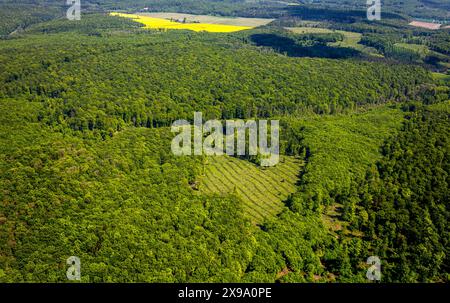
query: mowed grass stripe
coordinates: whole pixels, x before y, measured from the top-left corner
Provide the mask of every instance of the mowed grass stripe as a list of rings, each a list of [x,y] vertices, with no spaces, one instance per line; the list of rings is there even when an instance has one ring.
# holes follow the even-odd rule
[[[271,170],[265,175],[273,181],[271,182],[278,182],[282,185],[280,185],[286,192],[290,192],[296,188],[294,183],[298,180],[296,178],[285,174],[281,174],[274,170]],[[284,182],[281,181],[284,180]]]
[[[291,194],[295,192],[299,174],[303,166],[303,162],[291,157],[284,157],[281,163],[275,167],[263,169],[250,162],[236,158],[227,156],[221,156],[208,158],[208,163],[205,168],[204,175],[200,182],[206,186],[200,186],[200,193],[218,193],[226,195],[236,193],[242,202],[243,210],[255,224],[261,223],[266,219],[276,216],[283,208],[283,201]]]
[[[239,179],[241,180],[240,184],[244,185],[247,189],[253,188],[255,190],[250,192],[252,193],[251,197],[247,191],[244,192],[241,187],[236,185],[236,188],[241,190],[247,198],[249,200],[270,214],[273,212],[272,209],[271,204],[266,203],[264,200],[264,193],[260,192],[257,187],[253,184],[249,182],[244,178]],[[229,173],[232,177],[234,175],[226,168],[227,164],[220,161],[219,160],[218,165],[221,169],[219,170],[222,172],[224,171],[227,172],[222,174],[229,176]],[[263,201],[264,206],[262,206],[259,202]],[[238,174],[234,174],[237,175],[242,176],[242,173]],[[259,192],[256,195],[255,192]]]
[[[298,174],[290,172],[287,172],[283,169],[279,167],[276,167],[272,172],[272,174],[276,176],[276,178],[280,178],[281,177],[288,180],[290,182],[295,183],[298,178]]]
[[[243,203],[243,207],[244,211],[249,218],[251,219],[252,223],[256,223],[264,221],[266,217],[263,216],[256,212],[250,207],[247,204]]]
[[[217,188],[218,191],[224,194],[230,194],[233,190],[234,189],[231,183],[229,182],[224,182],[224,178],[216,166],[212,166],[211,165],[210,170],[206,175],[206,179],[207,178],[209,184],[212,184],[213,187]]]
[[[293,160],[287,160],[286,164],[279,167],[280,169],[284,169],[289,172],[289,173],[295,177],[298,177],[301,171],[304,167],[305,165],[304,161],[297,159]]]
[[[250,196],[244,191],[240,189],[237,189],[238,193],[242,196],[246,198],[242,200],[244,204],[245,205],[254,211],[259,214],[264,218],[267,218],[271,216],[273,214],[272,213],[267,211],[266,209],[259,207],[252,201]]]
[[[239,185],[239,184],[232,183],[242,192],[242,193],[248,200],[254,204],[256,204],[256,207],[263,208],[264,212],[269,214],[273,213],[272,206],[264,201],[264,194],[259,191],[260,195],[255,195],[254,191],[253,190],[251,197],[248,193],[243,192]],[[221,162],[223,161],[218,160],[217,163],[217,171],[221,173],[223,177],[227,179],[231,184],[232,180],[230,175],[229,177],[230,172],[224,167],[224,163]],[[242,178],[240,178],[240,183],[242,183],[247,189],[251,189],[252,187],[255,191],[257,187],[247,182]],[[260,203],[262,202],[266,206],[267,204],[267,207],[263,207]],[[224,173],[223,171],[224,170],[228,173]],[[242,173],[238,175],[242,176]]]
[[[221,174],[219,170],[215,165],[212,169],[215,173],[212,173],[213,178],[212,179],[213,182],[215,186],[225,193],[229,193],[233,188],[231,182],[224,182],[223,178],[220,178]]]
[[[298,177],[299,173],[300,173],[300,169],[302,166],[303,162],[299,161],[286,161],[285,159],[285,163],[281,163],[275,167],[274,168],[273,170],[282,172],[284,175],[288,175],[294,177]]]
[[[263,218],[269,217],[271,214],[264,209],[260,208],[257,207],[252,201],[250,196],[245,191],[241,189],[237,189],[237,193],[241,196],[244,205],[246,206],[254,212],[255,212]]]
[[[213,191],[215,190],[211,188],[215,185],[211,183],[213,182],[202,182],[203,188],[204,186],[204,191],[211,193],[215,192]]]
[[[262,172],[256,176],[261,177],[263,177],[259,179],[253,174],[248,174],[250,178],[251,178],[261,185],[265,190],[267,185],[272,189],[271,193],[277,197],[280,190],[278,187],[279,186],[283,187],[284,190],[289,190],[283,183],[273,178],[268,178],[269,174],[272,170],[274,168],[265,169],[267,170],[262,170],[254,165],[255,164],[248,163],[248,166],[257,169],[261,171]],[[232,163],[238,165],[237,160],[233,160]],[[264,182],[260,179],[263,179],[267,182]]]
[[[264,193],[254,194],[257,189],[255,185],[249,182],[244,178],[240,178],[240,181],[237,185],[234,181],[234,186],[235,184],[236,188],[240,189],[247,198],[250,201],[258,207],[262,208],[265,212],[270,213],[272,213],[271,205],[264,202]],[[227,164],[221,161],[218,161],[217,165],[220,167],[220,171],[225,175],[226,175],[228,179],[232,178],[233,173],[226,168]],[[251,188],[255,190],[251,191],[252,195],[246,192]],[[263,200],[265,207],[261,206],[259,202]],[[243,191],[242,185],[243,186],[247,189],[247,191]],[[237,175],[242,176],[242,174],[235,174],[233,175]]]
[[[216,182],[214,182],[215,178],[213,174],[211,173],[207,173],[205,176],[206,181],[203,182],[204,185],[209,189],[208,192],[214,193],[223,193],[223,192],[216,184]]]
[[[285,191],[289,191],[292,189],[290,189],[282,182],[276,178],[278,176],[273,176],[275,175],[271,173],[271,170],[267,170],[262,174],[261,175],[261,179],[265,179],[263,180],[266,181],[263,185],[264,187],[264,184],[271,184],[272,190],[273,188],[275,192],[278,197],[278,193]],[[277,187],[278,186],[282,188],[275,188],[275,183]],[[258,180],[256,181],[262,183],[262,180]],[[252,177],[255,178],[256,180],[256,177]]]
[[[224,187],[226,186],[219,187],[215,185],[218,183],[222,183],[223,185],[223,179],[218,179],[217,174],[210,178],[211,182],[205,182],[211,184],[212,184],[216,187],[217,191],[207,192],[211,194],[217,193],[222,194],[228,194],[228,195],[233,193],[234,189],[226,188]],[[251,218],[255,217],[259,217],[259,219],[264,219],[267,215],[264,214],[257,209],[255,209],[252,203],[248,203],[247,201],[244,201],[244,205],[247,209],[247,212],[251,214]],[[237,192],[239,196],[243,196],[247,198],[248,198],[245,194],[245,193],[238,189],[237,188]],[[215,167],[211,167],[218,172],[220,171]],[[225,178],[224,176],[221,177]],[[208,177],[208,172],[207,175]]]
[[[282,176],[285,181],[283,182],[277,180],[281,177],[272,172],[269,172],[266,176],[268,178],[273,182],[280,182],[280,185],[279,185],[284,191],[285,192],[292,193],[292,191],[295,191],[295,185],[293,185],[291,179],[284,176]]]
[[[279,186],[283,189],[290,192],[292,189],[287,187],[284,183],[277,180],[274,177],[270,178],[269,174],[270,170],[264,170],[262,174],[258,174],[259,179],[253,174],[249,173],[245,170],[241,169],[239,163],[236,163],[236,159],[230,160],[231,166],[239,168],[234,170],[239,174],[239,170],[244,171],[245,176],[254,180],[254,182],[260,185],[261,187],[255,186],[259,192],[264,195],[268,192],[273,195],[274,198],[277,199],[280,191],[282,195],[282,190],[275,186]],[[252,164],[246,162],[245,166],[252,168]],[[256,166],[254,168],[259,170]],[[242,159],[241,162],[245,162]],[[282,177],[286,177],[284,174]],[[266,181],[267,182],[263,182],[263,180]]]
[[[250,217],[254,223],[260,222],[262,221],[270,215],[264,214],[257,209],[255,209],[253,204],[245,199],[242,199],[243,203],[242,207],[243,205],[244,210]],[[229,194],[231,193],[227,193],[217,192],[212,191],[207,193],[212,195],[216,194],[221,195],[225,194]],[[237,192],[238,196],[245,196],[243,192],[239,190]]]
[[[266,184],[263,183],[251,173],[247,173],[247,170],[242,170],[245,174],[245,178],[241,178],[244,184],[245,185],[249,184],[249,186],[253,187],[258,194],[259,194],[259,198],[257,202],[261,202],[267,205],[272,209],[273,207],[273,203],[277,203],[278,199],[279,200],[278,196],[271,191],[265,191],[266,187],[270,187],[275,190],[277,190],[270,183]],[[236,163],[236,161],[230,161],[230,168],[236,167],[239,168],[239,163]],[[273,202],[271,203],[266,203],[264,198],[268,198],[266,193],[268,193],[273,196],[269,199]],[[261,199],[262,199],[262,201],[258,201]],[[253,181],[249,180],[252,179]],[[256,186],[259,185],[261,186]]]
[[[262,177],[266,182],[267,183],[262,183],[262,181],[258,179],[253,175],[249,174],[255,181],[255,182],[259,182],[265,188],[266,184],[270,184],[270,187],[275,190],[271,192],[277,196],[278,196],[278,192],[280,192],[280,188],[275,188],[275,186],[279,186],[283,188],[286,191],[290,191],[293,189],[288,188],[285,183],[281,182],[281,180],[277,180],[277,179],[273,177],[273,172],[275,168],[268,168],[264,170],[262,170],[262,174],[259,174],[258,177]],[[255,167],[256,169],[261,170],[260,168]],[[248,165],[253,165],[249,163]],[[235,161],[232,162],[235,163]]]
[[[266,191],[275,197],[275,201],[277,199],[277,195],[273,192],[275,192],[278,190],[273,186],[272,182],[267,182],[269,183],[265,184],[259,179],[255,177],[255,175],[247,172],[250,170],[240,169],[240,164],[235,162],[237,161],[230,161],[230,167],[236,167],[242,171],[244,172],[245,176],[249,182],[248,178],[253,180],[253,184],[257,191],[264,195],[267,193],[263,190],[269,188],[273,189],[273,191]],[[261,176],[265,176],[263,175],[258,175]],[[256,185],[260,185],[261,186],[256,186]],[[234,170],[237,171],[239,170]]]
[[[265,205],[265,208],[270,210],[270,213],[278,212],[282,207],[283,206],[280,202],[280,200],[279,196],[273,193],[274,192],[264,191],[264,186],[257,186],[253,185],[254,191],[251,192],[256,193],[254,196],[256,198],[252,199],[251,199],[254,203],[258,205],[258,206]],[[250,181],[247,180],[246,185],[249,189],[252,186],[247,185]]]
[[[279,165],[281,166],[277,166],[275,170],[281,172],[283,175],[288,176],[292,178],[298,178],[298,176],[300,172],[300,170],[297,171],[291,170],[289,165]]]

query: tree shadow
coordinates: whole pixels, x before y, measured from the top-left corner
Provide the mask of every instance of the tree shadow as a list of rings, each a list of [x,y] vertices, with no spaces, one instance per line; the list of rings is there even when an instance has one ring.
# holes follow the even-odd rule
[[[334,47],[321,43],[316,43],[311,46],[304,46],[297,44],[295,40],[291,38],[275,34],[265,33],[260,34],[255,34],[250,36],[250,40],[258,46],[270,47],[277,52],[292,57],[305,57],[320,58],[343,59],[355,57],[360,55],[360,52],[352,48]]]

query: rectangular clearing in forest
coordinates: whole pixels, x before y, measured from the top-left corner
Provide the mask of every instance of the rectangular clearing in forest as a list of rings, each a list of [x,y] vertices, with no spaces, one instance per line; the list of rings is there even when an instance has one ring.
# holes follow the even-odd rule
[[[254,223],[261,223],[266,219],[275,216],[280,213],[288,196],[296,191],[296,183],[298,182],[300,173],[304,164],[302,160],[292,157],[282,156],[279,164],[275,167],[263,168],[247,161],[233,157],[225,156],[218,157],[209,157],[205,166],[205,170],[204,175],[200,177],[200,193],[205,194],[217,194],[221,195],[234,194],[241,198],[244,210]]]

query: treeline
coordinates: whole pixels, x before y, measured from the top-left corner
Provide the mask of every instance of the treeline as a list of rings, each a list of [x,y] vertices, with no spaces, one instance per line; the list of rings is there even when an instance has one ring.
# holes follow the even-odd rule
[[[175,157],[170,151],[170,128],[150,129],[129,128],[104,141],[87,135],[83,138],[66,133],[62,134],[37,121],[34,114],[43,104],[11,99],[0,102],[1,138],[0,183],[0,282],[66,282],[66,259],[74,254],[82,259],[82,282],[93,282],[310,282],[339,280],[339,270],[323,266],[323,251],[341,252],[337,255],[327,253],[326,258],[340,260],[349,250],[343,248],[324,228],[320,218],[315,211],[305,209],[301,214],[286,209],[280,216],[257,228],[244,217],[241,202],[237,197],[199,196],[190,189],[189,184],[201,174],[201,158]],[[353,281],[363,281],[359,274],[352,277]]]
[[[307,156],[308,164],[299,192],[293,195],[282,214],[264,223],[259,230],[245,218],[238,197],[199,196],[190,190],[189,184],[201,174],[201,158],[176,158],[169,152],[171,136],[168,128],[153,129],[130,128],[104,141],[88,136],[83,138],[57,132],[37,121],[34,114],[43,104],[24,100],[4,100],[0,103],[2,128],[0,167],[0,282],[65,282],[66,259],[74,254],[82,259],[82,282],[311,282],[367,282],[365,275],[367,268],[360,265],[371,255],[379,255],[383,262],[383,281],[447,281],[448,219],[449,119],[445,104],[438,104],[434,113],[411,113],[401,133],[388,141],[383,149],[384,155],[380,162],[365,173],[365,168],[379,158],[378,147],[381,141],[394,134],[401,123],[403,113],[395,108],[376,109],[356,115],[324,116],[288,121],[293,128],[282,144],[289,153]],[[337,187],[333,191],[343,205],[343,222],[351,222],[350,231],[331,232],[326,229],[321,215],[326,202],[308,194],[329,189],[333,181]],[[314,174],[317,182],[304,187]],[[354,236],[361,230],[363,236]]]
[[[388,33],[365,33],[360,43],[375,48],[384,55],[389,58],[409,63],[422,63],[427,64],[445,73],[448,69],[447,65],[450,61],[448,45],[450,45],[449,41],[450,37],[448,31],[440,31],[436,33],[403,31]],[[428,51],[424,52],[420,49],[424,48]],[[406,43],[403,46],[397,43]],[[411,48],[406,44],[412,44]]]
[[[104,141],[88,134],[84,138],[56,131],[36,120],[34,113],[42,107],[41,103],[15,99],[0,101],[1,136],[0,141],[0,282],[66,282],[67,258],[74,255],[82,259],[82,282],[276,282],[311,282],[336,280],[321,263],[322,251],[338,244],[324,228],[316,212],[310,211],[299,214],[286,210],[279,216],[259,227],[252,225],[245,216],[240,199],[234,196],[202,196],[193,192],[189,186],[201,173],[202,158],[174,157],[170,151],[171,132],[169,128],[149,129],[129,128]],[[362,281],[355,276],[353,281]]]
[[[389,60],[394,60],[406,63],[410,63],[419,64],[427,68],[446,73],[448,69],[448,64],[450,60],[448,49],[450,38],[450,31],[444,29],[436,31],[412,27],[408,24],[409,20],[400,15],[387,16],[384,14],[382,20],[378,21],[368,21],[363,12],[355,12],[347,14],[342,10],[331,11],[320,8],[311,11],[311,14],[307,13],[309,8],[299,7],[296,14],[294,9],[292,13],[286,14],[274,21],[271,25],[281,27],[311,26],[361,33],[362,37],[360,44],[374,48]],[[430,50],[425,54],[416,48],[423,48]],[[411,46],[399,46],[399,44],[414,44]],[[307,23],[308,20],[314,20],[313,25]],[[328,14],[332,15],[327,18]]]

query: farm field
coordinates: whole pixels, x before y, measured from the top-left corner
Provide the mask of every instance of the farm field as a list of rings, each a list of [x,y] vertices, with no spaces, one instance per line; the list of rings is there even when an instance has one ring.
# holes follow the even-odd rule
[[[266,168],[261,168],[250,162],[227,156],[208,158],[208,162],[206,166],[204,175],[200,181],[200,192],[204,194],[223,194],[221,195],[236,194],[243,202],[246,213],[254,223],[261,223],[266,219],[277,215],[282,210],[283,202],[288,196],[296,191],[296,184],[299,179],[299,175],[304,163],[297,158],[284,156],[276,167]]]
[[[441,25],[442,24],[428,22],[414,21],[413,21],[408,25],[415,27],[423,28],[431,30],[436,30],[440,29]]]
[[[274,21],[274,19],[258,18],[229,17],[202,15],[185,14],[181,13],[175,13],[158,12],[154,13],[138,13],[137,15],[155,18],[166,19],[171,19],[171,18],[175,20],[179,19],[183,20],[185,17],[187,22],[197,22],[209,24],[230,25],[235,26],[256,27],[266,25]]]
[[[377,56],[381,56],[374,48],[365,46],[359,43],[362,37],[362,34],[353,32],[337,30],[333,30],[325,28],[309,27],[286,27],[285,29],[297,34],[319,34],[324,33],[322,34],[333,33],[339,33],[344,36],[344,40],[336,43],[331,43],[330,46],[342,47],[346,47],[355,49],[364,53]]]
[[[185,30],[190,30],[198,32],[206,31],[207,32],[234,32],[251,29],[256,26],[231,25],[227,24],[211,23],[212,21],[209,23],[188,23],[195,21],[186,19],[187,23],[179,22],[163,18],[151,17],[146,15],[138,14],[111,13],[112,16],[116,16],[128,18],[132,19],[137,22],[144,24],[145,28],[152,29],[158,29]],[[177,17],[173,17],[174,20],[177,20]]]

